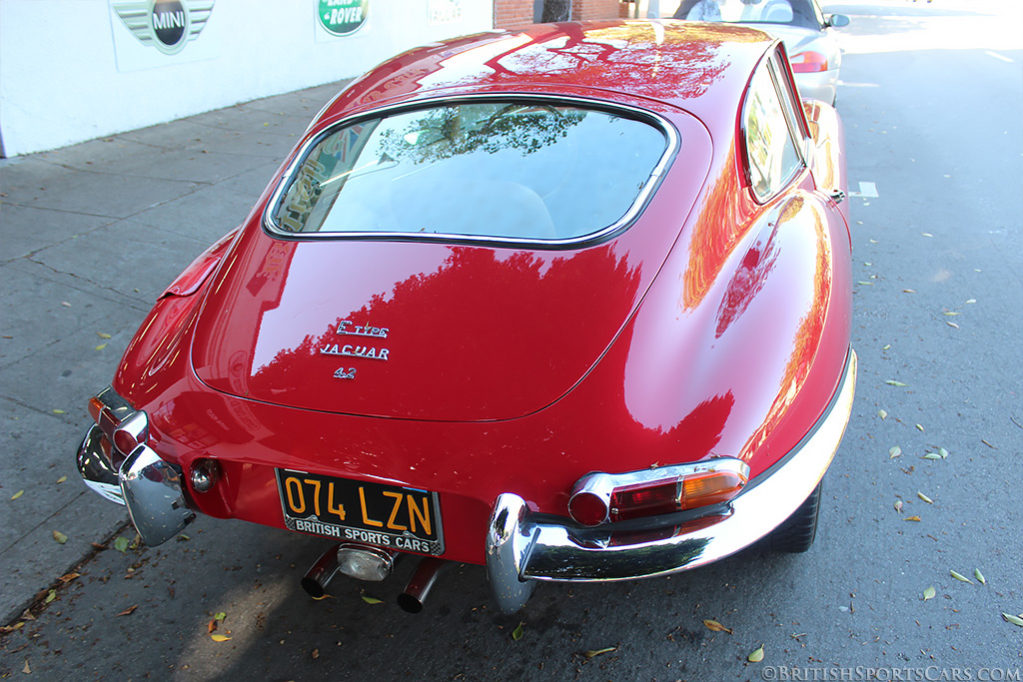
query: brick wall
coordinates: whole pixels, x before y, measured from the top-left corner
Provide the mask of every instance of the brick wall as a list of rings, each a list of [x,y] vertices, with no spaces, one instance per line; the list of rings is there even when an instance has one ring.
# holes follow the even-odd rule
[[[505,28],[524,25],[533,23],[534,0],[494,0],[494,28]]]
[[[494,28],[505,28],[534,23],[534,0],[494,0]],[[618,0],[572,0],[572,20],[583,20],[594,19],[601,20],[614,19],[625,15],[620,13],[620,6],[626,6]]]
[[[572,16],[573,20],[583,20],[594,19],[601,20],[614,19],[619,17],[619,0],[573,0],[572,9]]]

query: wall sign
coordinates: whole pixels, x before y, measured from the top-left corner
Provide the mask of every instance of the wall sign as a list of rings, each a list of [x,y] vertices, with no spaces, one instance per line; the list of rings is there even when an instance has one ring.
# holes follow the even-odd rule
[[[171,55],[182,51],[188,42],[195,39],[202,31],[213,9],[215,0],[144,0],[131,2],[112,2],[111,6],[125,26],[142,45],[150,46],[164,54]]]
[[[328,33],[334,36],[347,36],[357,31],[365,24],[368,14],[369,0],[317,0],[317,17],[319,25]]]

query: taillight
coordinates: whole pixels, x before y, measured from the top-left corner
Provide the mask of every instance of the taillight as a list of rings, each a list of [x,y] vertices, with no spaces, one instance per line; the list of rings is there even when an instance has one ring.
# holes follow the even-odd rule
[[[790,56],[790,62],[793,72],[798,73],[805,73],[822,72],[828,70],[828,62],[826,56],[821,53],[813,51],[807,51]]]
[[[612,521],[616,521],[674,512],[679,510],[679,481],[676,477],[669,480],[638,483],[615,488],[611,497],[611,507],[609,517]]]
[[[595,473],[586,475],[576,483],[569,501],[569,513],[575,521],[583,525],[594,526],[610,521],[614,522],[707,507],[726,502],[739,493],[748,480],[749,466],[736,458],[717,458],[690,464],[670,466],[617,474]]]
[[[593,526],[603,523],[608,519],[609,507],[609,500],[608,496],[586,491],[582,491],[572,495],[569,501],[569,513],[574,520],[582,525]]]

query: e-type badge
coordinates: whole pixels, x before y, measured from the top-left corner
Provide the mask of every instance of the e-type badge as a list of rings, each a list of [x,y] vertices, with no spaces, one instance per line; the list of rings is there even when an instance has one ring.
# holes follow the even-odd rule
[[[319,349],[319,354],[388,361],[390,349],[386,348],[354,343],[327,343]],[[366,324],[357,326],[352,320],[342,320],[338,325],[336,333],[343,336],[353,336],[379,338],[387,338],[390,330],[386,327],[377,327]],[[334,377],[338,379],[349,380],[355,379],[357,369],[341,367],[334,372]]]

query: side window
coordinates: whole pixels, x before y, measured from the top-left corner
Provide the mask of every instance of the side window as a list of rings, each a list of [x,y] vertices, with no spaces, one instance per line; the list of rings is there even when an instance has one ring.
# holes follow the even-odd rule
[[[802,165],[802,161],[797,144],[793,137],[794,122],[790,125],[789,117],[786,113],[781,93],[787,93],[787,89],[780,89],[772,72],[772,60],[764,60],[753,76],[746,99],[744,114],[744,130],[747,159],[753,191],[759,199],[765,199],[783,187]]]

